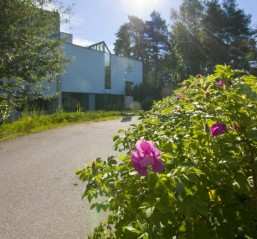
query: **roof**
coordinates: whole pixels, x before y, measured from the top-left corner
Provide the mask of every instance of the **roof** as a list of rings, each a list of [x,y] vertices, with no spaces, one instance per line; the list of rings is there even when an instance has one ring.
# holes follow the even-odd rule
[[[104,41],[103,41],[96,43],[87,47],[88,49],[92,49],[102,52],[111,54],[111,52],[107,45]]]

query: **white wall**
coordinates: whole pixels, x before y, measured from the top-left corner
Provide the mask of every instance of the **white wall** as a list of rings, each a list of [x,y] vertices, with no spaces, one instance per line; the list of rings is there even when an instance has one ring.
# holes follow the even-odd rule
[[[120,94],[124,94],[125,84],[126,80],[132,82],[136,85],[141,83],[143,78],[143,67],[141,62],[130,58],[116,56],[112,54],[111,61],[112,67],[111,71],[112,81],[112,88],[111,92],[113,93]]]
[[[86,48],[77,46],[70,44],[65,44],[64,47],[65,54],[70,62],[68,64],[66,68],[65,73],[62,77],[62,91],[67,92],[101,93],[101,91],[104,87],[104,58],[102,53],[96,51],[90,50]]]
[[[104,53],[82,47],[66,43],[64,46],[65,55],[70,61],[67,66],[65,73],[62,77],[62,91],[65,92],[97,93],[101,94],[106,93],[121,95],[124,94],[125,85],[125,81],[130,81],[139,84],[142,80],[142,62],[123,57],[119,57],[114,55],[111,56],[111,76],[112,80],[111,85],[111,89],[108,90],[104,88],[105,84],[104,57]]]

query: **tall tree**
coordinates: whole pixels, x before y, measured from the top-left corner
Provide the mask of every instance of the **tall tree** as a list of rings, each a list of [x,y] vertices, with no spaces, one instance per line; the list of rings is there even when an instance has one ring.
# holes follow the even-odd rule
[[[203,13],[204,8],[202,2],[198,0],[184,0],[180,8],[179,12],[173,11],[172,16],[173,23],[171,31],[171,38],[173,49],[173,53],[178,56],[175,58],[182,59],[181,63],[185,65],[181,69],[189,74],[195,74],[199,73],[204,69],[207,55],[206,49],[204,49],[202,45],[200,40],[201,32],[201,21]],[[175,65],[174,68],[178,68]]]
[[[15,106],[25,99],[42,93],[40,90],[36,90],[41,83],[47,80],[56,79],[57,75],[61,72],[63,68],[64,58],[61,47],[61,42],[58,37],[59,33],[59,23],[60,21],[58,12],[50,12],[43,10],[44,5],[52,1],[42,0],[6,0],[0,2],[0,52],[0,100],[4,101]]]
[[[117,34],[116,33],[117,38],[115,44],[115,53],[122,56],[130,56],[143,61],[144,65],[144,79],[148,78],[154,74],[155,78],[155,84],[158,83],[158,74],[160,66],[161,66],[160,61],[165,58],[169,49],[168,35],[169,35],[166,23],[161,17],[159,13],[154,11],[151,15],[150,21],[144,21],[137,17],[133,16],[129,16],[129,21],[121,26]]]
[[[218,0],[213,0],[206,3],[206,11],[203,17],[202,22],[202,42],[208,54],[208,58],[206,60],[206,65],[214,65],[220,63],[225,63],[229,61],[229,56],[227,53],[228,49],[228,45],[223,41],[223,35],[226,34],[224,27],[226,24],[226,15],[223,9]]]
[[[129,21],[121,26],[117,34],[116,33],[117,38],[114,44],[115,46],[114,50],[117,55],[126,56],[130,56],[140,60],[144,60],[144,51],[145,45],[144,38],[145,24],[143,20],[135,16],[130,16],[128,17]]]
[[[166,55],[168,54],[169,48],[168,35],[169,37],[168,29],[165,20],[163,20],[158,12],[154,11],[151,15],[151,19],[145,23],[145,40],[146,44],[145,51],[147,57],[146,62],[147,62],[146,66],[148,67],[147,71],[151,74],[153,73],[155,84],[160,85],[160,78],[163,73],[162,71],[163,69],[163,65]]]
[[[253,48],[255,41],[253,37],[254,33],[250,27],[251,20],[250,16],[245,14],[243,10],[239,9],[236,3],[236,0],[225,0],[221,3],[217,0],[202,1],[198,0],[184,0],[179,11],[173,14],[172,39],[173,52],[178,59],[180,58],[185,66],[178,69],[190,74],[205,73],[211,70],[217,64],[229,64],[239,68],[247,68],[249,59],[252,57]]]
[[[217,0],[213,0],[206,4],[207,11],[203,19],[203,30],[205,34],[206,38],[203,44],[209,44],[216,50],[209,53],[209,60],[211,64],[224,63],[230,64],[236,67],[247,67],[248,58],[247,56],[251,50],[251,43],[253,39],[253,32],[250,27],[251,21],[251,17],[245,14],[243,10],[239,9],[237,5],[235,0],[224,0],[221,6]],[[214,47],[210,44],[214,44],[215,48]]]
[[[169,40],[169,32],[165,21],[163,20],[158,12],[154,11],[150,16],[150,20],[146,21],[134,16],[129,16],[129,21],[121,26],[116,36],[117,36],[114,49],[116,54],[123,56],[128,56],[133,57],[142,61],[144,70],[144,81],[143,86],[138,87],[135,93],[137,100],[147,100],[146,105],[149,106],[153,100],[161,97],[161,88],[163,84],[164,78],[168,73],[167,57],[169,54],[170,47]]]
[[[116,35],[117,39],[115,43],[114,44],[114,51],[117,55],[124,56],[130,56],[131,54],[131,42],[130,35],[129,30],[130,32],[129,26],[130,28],[129,23],[127,23],[122,25]]]
[[[129,16],[129,32],[131,47],[131,56],[132,56],[140,60],[144,60],[144,56],[145,50],[144,51],[145,46],[144,37],[144,32],[145,28],[144,21],[141,19],[135,16]]]

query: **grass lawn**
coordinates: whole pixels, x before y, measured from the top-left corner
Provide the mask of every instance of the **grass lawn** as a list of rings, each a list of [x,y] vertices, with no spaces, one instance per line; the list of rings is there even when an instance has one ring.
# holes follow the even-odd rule
[[[114,119],[120,117],[123,113],[116,111],[111,111],[107,112],[103,111],[98,111],[94,112],[78,112],[72,113],[60,112],[48,115],[41,114],[37,114],[25,115],[18,120],[12,123],[6,123],[0,126],[0,141],[16,138],[18,136],[20,136],[43,131],[68,125],[74,123],[94,121],[100,121]]]

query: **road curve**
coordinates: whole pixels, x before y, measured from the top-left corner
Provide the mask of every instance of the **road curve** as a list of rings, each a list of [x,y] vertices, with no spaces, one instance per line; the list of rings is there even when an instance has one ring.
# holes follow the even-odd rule
[[[113,154],[112,141],[112,136],[116,133],[118,129],[126,127],[134,121],[121,122],[120,120],[113,120],[104,122],[80,124],[52,130],[23,137],[17,138],[16,140],[0,143],[0,239],[85,239],[87,234],[91,232],[94,227],[100,220],[100,215],[90,210],[87,202],[81,200],[81,196],[83,187],[75,175],[75,171],[80,168],[85,164],[93,160],[97,157],[105,157]]]

